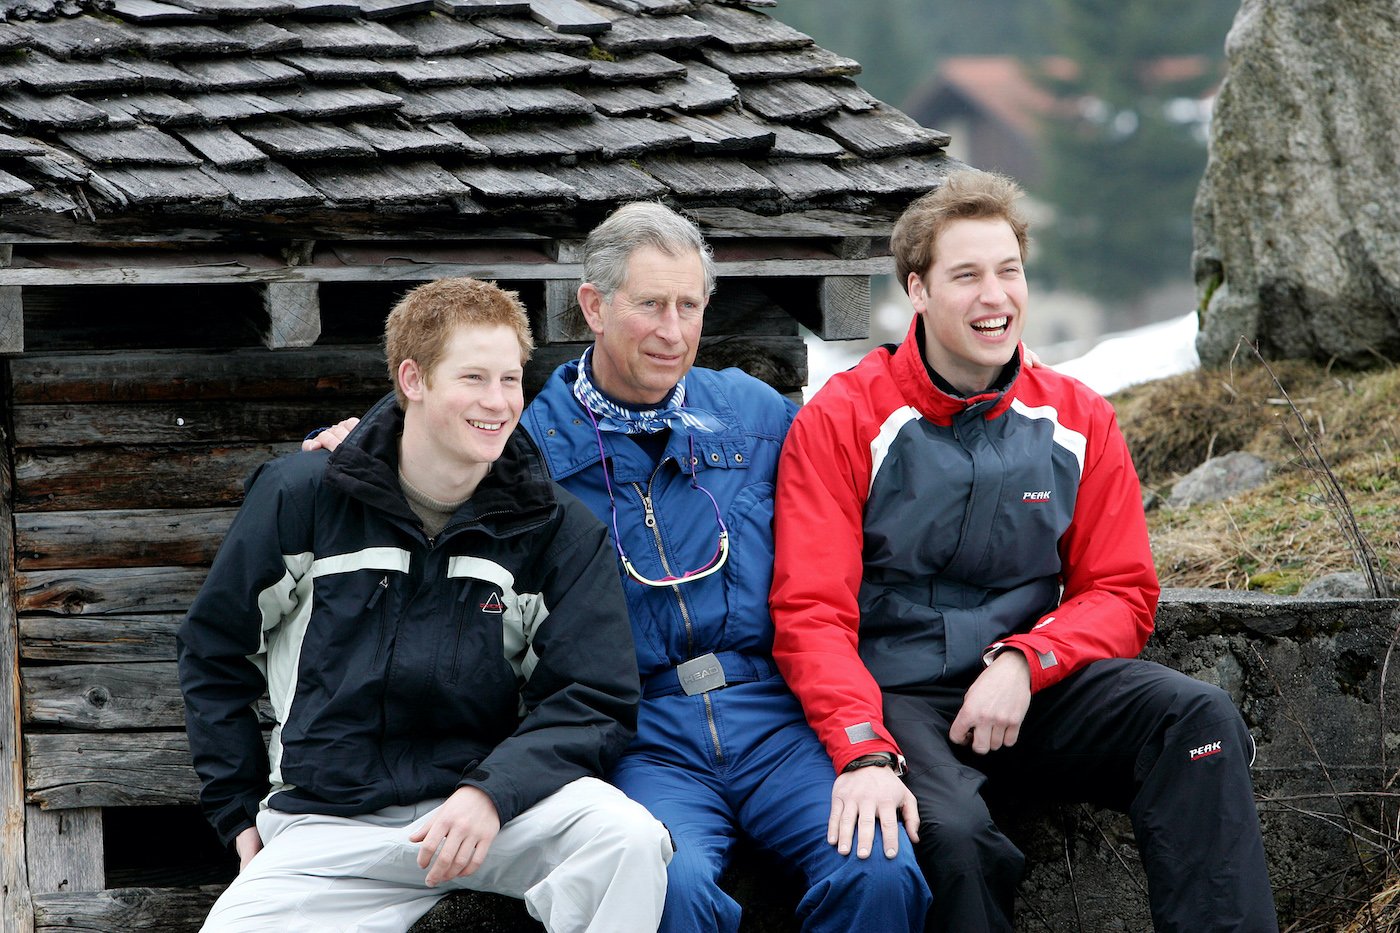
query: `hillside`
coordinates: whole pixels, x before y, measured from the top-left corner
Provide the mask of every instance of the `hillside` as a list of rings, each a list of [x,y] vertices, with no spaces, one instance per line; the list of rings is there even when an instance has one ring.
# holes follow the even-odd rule
[[[1159,574],[1164,586],[1252,589],[1287,595],[1323,574],[1359,568],[1312,471],[1305,466],[1288,432],[1307,444],[1298,416],[1306,423],[1318,450],[1338,480],[1360,527],[1388,577],[1400,577],[1400,368],[1392,366],[1369,372],[1352,372],[1294,361],[1271,364],[1292,406],[1264,367],[1237,365],[1234,369],[1201,370],[1129,388],[1112,398],[1145,488],[1166,499],[1175,481],[1208,458],[1239,449],[1259,455],[1276,466],[1268,485],[1227,500],[1176,510],[1160,505],[1150,508],[1148,519]]]

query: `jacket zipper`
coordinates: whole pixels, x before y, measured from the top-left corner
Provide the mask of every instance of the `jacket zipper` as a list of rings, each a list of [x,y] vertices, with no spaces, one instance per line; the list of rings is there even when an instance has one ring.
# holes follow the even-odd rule
[[[456,634],[453,646],[448,678],[448,683],[456,683],[457,679],[461,642],[463,637],[467,613],[468,599],[472,589],[471,582],[467,581],[458,600]]]
[[[384,609],[379,612],[379,636],[375,656],[376,663],[383,661],[388,639],[387,603]],[[366,606],[366,611],[371,612],[380,604],[389,586],[389,579],[386,573],[376,587]]]
[[[630,484],[638,494],[644,508],[644,522],[652,531],[654,542],[663,568],[669,576],[673,573],[661,539],[652,503],[651,490],[654,481],[661,468],[660,464],[648,481],[646,493],[636,481]],[[678,586],[673,584],[670,588],[677,600],[685,628],[688,657],[693,657],[695,652],[693,626],[686,602]],[[722,763],[725,757],[719,738],[713,711],[712,700],[708,692],[701,695],[706,713],[706,720],[715,752],[716,761]]]

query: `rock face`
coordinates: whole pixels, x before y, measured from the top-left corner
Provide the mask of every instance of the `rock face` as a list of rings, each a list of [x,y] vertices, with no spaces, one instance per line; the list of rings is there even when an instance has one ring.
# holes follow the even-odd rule
[[[1217,501],[1256,488],[1266,482],[1272,466],[1260,457],[1243,451],[1234,451],[1207,461],[1180,479],[1173,487],[1168,502],[1172,508],[1183,508],[1197,503]]]
[[[1257,342],[1265,357],[1334,360],[1360,365],[1400,357],[1400,214],[1394,200],[1400,185],[1400,67],[1400,7],[1392,0],[1244,0],[1227,40],[1229,71],[1218,98],[1213,119],[1208,166],[1196,200],[1194,272],[1201,318],[1197,349],[1204,365],[1226,363],[1241,336]]]

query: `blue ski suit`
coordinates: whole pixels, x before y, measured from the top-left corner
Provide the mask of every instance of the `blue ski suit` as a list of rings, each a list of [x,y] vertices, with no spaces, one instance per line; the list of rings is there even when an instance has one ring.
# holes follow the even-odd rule
[[[585,503],[615,534],[639,573],[654,580],[706,566],[716,551],[721,518],[730,538],[730,557],[721,572],[679,585],[651,587],[623,578],[643,688],[637,735],[609,778],[668,826],[678,849],[669,869],[663,932],[730,933],[738,929],[740,908],[717,884],[740,832],[801,874],[807,890],[797,909],[804,931],[921,930],[930,899],[902,827],[897,858],[842,856],[826,839],[835,769],[772,661],[773,628],[768,609],[773,557],[773,496],[779,450],[797,408],[773,389],[736,369],[720,371],[693,368],[686,377],[686,406],[708,411],[723,427],[715,432],[671,430],[660,462],[626,434],[601,433],[615,503],[610,501],[594,426],[572,393],[578,363],[557,367],[521,420],[536,441],[555,480]],[[722,668],[726,686],[688,694],[681,678],[717,683],[715,668]],[[677,665],[704,658],[678,672]]]

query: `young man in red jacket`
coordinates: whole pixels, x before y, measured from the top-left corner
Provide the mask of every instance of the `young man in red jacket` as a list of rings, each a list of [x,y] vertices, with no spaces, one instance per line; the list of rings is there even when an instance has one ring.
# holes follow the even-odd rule
[[[1110,405],[1084,385],[1043,368],[1023,369],[1019,344],[1029,303],[1024,271],[1028,227],[1014,204],[1020,189],[1000,176],[964,171],[910,206],[893,231],[892,252],[916,313],[904,344],[876,349],[852,370],[834,377],[796,417],[780,459],[772,604],[777,662],[837,768],[828,840],[843,850],[893,836],[902,818],[934,895],[930,930],[1009,930],[1024,857],[992,821],[982,795],[986,783],[1028,799],[1091,801],[1130,813],[1143,857],[1154,923],[1159,930],[1276,931],[1277,925],[1248,770],[1254,744],[1236,709],[1222,690],[1136,657],[1151,631],[1158,593],[1136,474]]]

